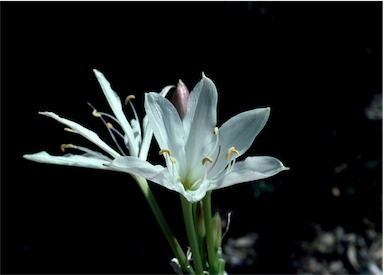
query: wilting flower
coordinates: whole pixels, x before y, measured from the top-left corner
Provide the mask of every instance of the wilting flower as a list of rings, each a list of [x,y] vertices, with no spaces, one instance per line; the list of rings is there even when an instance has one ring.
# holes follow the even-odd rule
[[[132,94],[125,99],[125,104],[129,104],[132,108],[135,118],[128,121],[123,111],[121,100],[118,96],[112,89],[109,83],[101,72],[94,70],[94,72],[105,96],[113,112],[114,116],[110,115],[106,113],[98,112],[89,104],[93,109],[93,115],[100,118],[107,128],[116,146],[116,150],[103,141],[96,133],[88,129],[73,121],[63,118],[52,112],[38,112],[41,114],[50,117],[67,126],[66,130],[81,135],[102,149],[107,155],[89,149],[84,147],[71,144],[64,144],[60,146],[63,152],[69,148],[76,149],[84,153],[80,155],[76,154],[66,154],[62,156],[53,156],[44,151],[33,154],[27,154],[22,157],[38,162],[62,165],[85,167],[89,168],[115,170],[108,164],[114,159],[128,154],[133,157],[145,160],[147,157],[150,144],[153,134],[153,130],[149,127],[148,118],[144,116],[142,129],[135,109],[131,101],[134,97]],[[163,97],[174,86],[167,86],[158,94]],[[121,132],[104,119],[104,117],[110,119],[122,129],[123,133]],[[120,144],[116,138],[117,137],[122,139],[126,149],[121,148]]]
[[[258,134],[267,122],[270,112],[270,108],[258,108],[238,114],[227,121],[218,129],[217,124],[217,91],[213,82],[203,74],[201,81],[197,84],[190,94],[186,97],[184,84],[180,81],[177,88],[185,94],[180,101],[174,100],[177,108],[167,99],[156,93],[147,93],[145,97],[145,109],[156,139],[160,147],[160,153],[165,157],[166,167],[159,165],[153,165],[146,161],[137,158],[123,157],[115,159],[110,166],[118,170],[144,177],[169,189],[180,193],[190,202],[200,201],[208,191],[230,186],[235,184],[267,178],[287,169],[277,158],[266,156],[248,157],[244,160],[236,162],[237,158],[244,154],[249,148]],[[187,102],[187,112],[179,111],[186,109],[179,105]]]

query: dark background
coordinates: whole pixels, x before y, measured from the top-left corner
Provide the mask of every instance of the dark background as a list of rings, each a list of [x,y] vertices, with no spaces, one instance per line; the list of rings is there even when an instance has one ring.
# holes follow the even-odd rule
[[[38,115],[37,111],[53,111],[96,131],[109,142],[108,135],[100,121],[91,116],[88,100],[100,111],[110,111],[91,69],[96,68],[105,74],[115,91],[123,98],[131,93],[136,95],[135,105],[142,118],[143,92],[159,90],[182,79],[190,89],[200,80],[202,71],[216,83],[219,94],[219,125],[238,112],[258,107],[270,106],[272,110],[269,121],[250,149],[247,155],[271,155],[280,159],[292,169],[260,183],[244,184],[214,192],[212,206],[224,215],[233,210],[231,229],[224,240],[243,236],[248,232],[256,232],[259,237],[254,248],[257,256],[250,266],[228,266],[229,273],[298,273],[298,260],[292,253],[304,255],[305,251],[296,252],[298,242],[314,239],[313,225],[318,224],[326,230],[341,226],[347,232],[365,233],[367,221],[376,232],[382,233],[382,119],[369,119],[365,112],[374,97],[382,95],[382,2],[270,2],[1,2],[1,272],[9,273],[173,273],[168,264],[173,255],[137,185],[127,174],[33,163],[22,159],[23,154],[45,150],[53,154],[60,154],[59,145],[66,142],[89,146],[87,141],[63,131],[63,126],[53,120]],[[165,216],[183,247],[187,244],[177,194],[151,184]],[[152,161],[162,161],[156,155],[157,145],[153,144]]]

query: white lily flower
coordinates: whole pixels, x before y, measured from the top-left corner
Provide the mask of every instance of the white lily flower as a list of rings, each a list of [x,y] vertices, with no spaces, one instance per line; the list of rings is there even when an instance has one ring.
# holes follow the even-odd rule
[[[108,129],[117,148],[117,151],[106,143],[94,132],[73,121],[63,118],[52,112],[39,112],[39,114],[52,118],[68,127],[64,130],[79,134],[93,143],[103,150],[107,155],[91,150],[87,148],[70,144],[63,144],[60,149],[64,152],[67,148],[72,148],[84,152],[82,155],[68,154],[61,156],[53,156],[44,151],[33,154],[25,154],[23,157],[29,160],[39,162],[52,164],[74,166],[98,169],[116,170],[108,165],[114,159],[124,156],[128,154],[133,157],[146,160],[153,133],[146,116],[143,118],[143,130],[139,122],[136,111],[130,100],[135,97],[131,95],[126,98],[125,103],[131,105],[135,118],[129,123],[123,111],[121,100],[118,96],[112,89],[109,83],[101,72],[93,70],[105,96],[113,112],[114,116],[105,113],[97,112],[94,108],[93,115],[102,119]],[[124,134],[121,133],[109,123],[105,121],[104,117],[111,119],[119,125]],[[116,139],[114,134],[122,138],[127,149],[123,150]],[[158,94],[163,98],[173,86],[167,86]]]
[[[130,157],[117,158],[110,164],[114,169],[144,177],[169,189],[180,193],[190,202],[196,202],[202,199],[208,191],[230,186],[235,184],[257,180],[273,176],[281,171],[288,169],[277,158],[266,156],[247,157],[244,161],[235,162],[237,158],[244,154],[249,148],[258,134],[267,122],[270,112],[270,108],[258,108],[238,114],[227,121],[221,127],[217,129],[217,91],[213,82],[204,75],[189,95],[186,113],[180,113],[169,100],[155,93],[147,93],[145,99],[145,109],[156,139],[160,147],[160,154],[165,155],[166,167],[159,165],[153,165],[146,161]]]

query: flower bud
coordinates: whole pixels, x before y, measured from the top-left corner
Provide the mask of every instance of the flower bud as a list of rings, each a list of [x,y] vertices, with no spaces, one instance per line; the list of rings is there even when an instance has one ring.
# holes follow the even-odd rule
[[[221,248],[222,234],[222,226],[220,214],[217,212],[216,212],[213,217],[212,220],[213,242],[215,247],[217,250],[220,246]]]
[[[206,233],[205,225],[204,220],[204,211],[201,200],[200,202],[197,203],[196,212],[196,226],[198,235],[202,238],[204,238]]]
[[[187,111],[188,102],[189,98],[189,91],[185,84],[180,80],[179,81],[175,90],[173,93],[172,98],[172,102],[173,104],[176,108],[178,112],[181,119],[184,117]]]

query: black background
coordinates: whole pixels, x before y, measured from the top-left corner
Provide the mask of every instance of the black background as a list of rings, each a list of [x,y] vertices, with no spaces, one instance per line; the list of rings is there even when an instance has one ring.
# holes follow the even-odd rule
[[[275,191],[262,193],[257,199],[253,194],[254,185],[243,184],[213,193],[213,206],[224,214],[233,210],[233,222],[228,235],[236,237],[251,231],[259,232],[258,257],[253,267],[245,270],[228,268],[229,272],[270,273],[295,273],[290,256],[294,241],[306,238],[311,223],[317,222],[326,227],[341,225],[348,231],[358,231],[364,218],[372,220],[381,232],[382,198],[382,121],[367,120],[364,110],[369,105],[373,95],[382,93],[382,2],[270,2],[1,2],[1,269],[5,273],[173,273],[168,264],[172,253],[138,187],[128,175],[104,171],[39,164],[22,159],[23,154],[45,150],[53,154],[60,154],[59,145],[66,142],[89,146],[87,141],[63,131],[63,126],[52,120],[38,115],[37,111],[53,111],[96,131],[109,142],[108,136],[102,124],[90,114],[87,100],[99,110],[110,111],[92,71],[93,67],[103,72],[116,92],[123,98],[131,93],[136,95],[135,105],[142,118],[143,92],[159,90],[182,79],[190,89],[200,80],[202,71],[216,83],[219,94],[219,125],[237,113],[257,107],[271,106],[270,120],[250,149],[247,155],[271,155],[280,159],[292,169],[266,181]],[[186,244],[178,195],[155,185],[151,185],[165,216],[184,248]],[[344,163],[348,164],[345,172],[336,174],[333,170]],[[341,197],[332,196],[331,190],[336,185],[341,191]],[[157,145],[153,144],[152,161],[162,162],[156,155]],[[378,163],[375,169],[366,168],[373,162]]]

